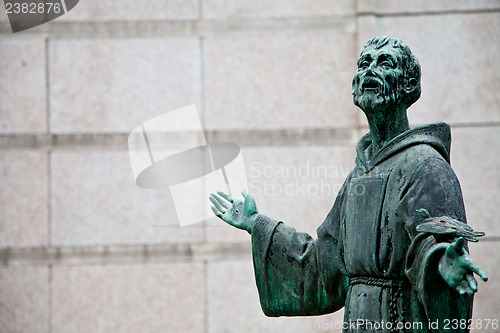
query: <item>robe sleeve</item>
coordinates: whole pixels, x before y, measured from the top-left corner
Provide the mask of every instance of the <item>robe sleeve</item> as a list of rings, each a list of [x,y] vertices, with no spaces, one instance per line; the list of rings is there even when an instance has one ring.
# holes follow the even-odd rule
[[[340,193],[332,209],[323,224],[318,230],[318,237],[315,241],[309,234],[297,232],[293,227],[287,226],[280,221],[275,220],[261,214],[257,214],[252,233],[252,249],[255,274],[262,309],[265,315],[274,317],[283,316],[318,315],[335,312],[344,306],[348,287],[348,279],[341,269],[342,265],[339,254],[338,235],[341,200]]]
[[[431,322],[440,321],[438,332],[444,331],[444,320],[463,319],[470,319],[472,311],[472,297],[465,295],[461,295],[443,280],[438,271],[438,263],[449,243],[445,242],[437,242],[433,235],[416,232],[416,227],[421,223],[416,210],[423,208],[429,212],[431,217],[448,216],[466,223],[465,210],[460,186],[457,178],[451,167],[444,159],[435,157],[424,161],[417,169],[406,189],[401,207],[407,207],[406,226],[411,242],[406,261],[405,273],[417,294],[420,301],[423,305],[427,317]]]

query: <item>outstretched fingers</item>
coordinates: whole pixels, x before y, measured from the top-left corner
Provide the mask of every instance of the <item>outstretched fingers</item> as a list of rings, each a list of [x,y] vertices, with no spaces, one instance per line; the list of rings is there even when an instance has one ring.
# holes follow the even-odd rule
[[[217,195],[212,193],[212,195],[219,203],[221,205],[225,208],[228,209],[231,207],[231,203]]]
[[[230,195],[222,191],[218,191],[217,193],[225,199],[231,203],[235,202],[234,201],[234,198]]]
[[[478,288],[478,285],[476,280],[473,276],[472,274],[465,274],[465,277],[468,282],[469,285],[471,290],[474,292],[477,292]]]
[[[209,198],[209,199],[217,210],[222,213],[222,214],[226,212],[229,207],[226,207],[226,206],[222,204],[222,200],[218,198],[215,194],[211,194]]]
[[[473,272],[477,274],[482,280],[486,282],[488,279],[487,275],[486,275],[485,271],[471,261],[469,262],[468,263],[468,268]]]
[[[474,292],[471,288],[466,281],[462,281],[462,283],[458,285],[456,289],[459,293],[460,295],[464,295],[466,294],[470,296],[471,296],[475,293]]]
[[[214,213],[217,217],[222,218],[222,213],[213,206],[211,206],[211,208]]]

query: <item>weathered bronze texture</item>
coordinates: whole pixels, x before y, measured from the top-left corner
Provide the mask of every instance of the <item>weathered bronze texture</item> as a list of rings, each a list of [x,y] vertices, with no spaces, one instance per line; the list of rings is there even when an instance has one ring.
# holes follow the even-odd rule
[[[445,322],[471,318],[473,295],[478,289],[474,274],[487,281],[486,273],[473,263],[468,253],[467,241],[475,241],[485,233],[475,232],[467,224],[461,189],[457,178],[450,165],[450,127],[443,122],[410,129],[406,109],[420,97],[420,65],[406,44],[395,38],[375,37],[366,43],[357,63],[358,67],[352,83],[353,101],[366,115],[370,131],[357,144],[356,165],[345,181],[327,217],[317,230],[317,239],[259,213],[253,198],[243,189],[244,203],[222,192],[210,195],[214,213],[224,221],[251,234],[254,268],[262,309],[267,316],[319,315],[333,312],[345,307],[344,332],[446,332]],[[457,327],[456,332],[467,332],[467,325]]]

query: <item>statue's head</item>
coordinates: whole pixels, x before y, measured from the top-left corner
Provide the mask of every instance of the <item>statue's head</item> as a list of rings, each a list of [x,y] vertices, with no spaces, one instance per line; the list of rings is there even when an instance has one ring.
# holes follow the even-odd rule
[[[356,72],[352,83],[354,104],[366,112],[397,105],[407,108],[420,98],[421,88],[420,82],[421,70],[417,58],[413,55],[409,47],[400,40],[383,36],[373,38],[366,43],[357,63],[358,68]]]

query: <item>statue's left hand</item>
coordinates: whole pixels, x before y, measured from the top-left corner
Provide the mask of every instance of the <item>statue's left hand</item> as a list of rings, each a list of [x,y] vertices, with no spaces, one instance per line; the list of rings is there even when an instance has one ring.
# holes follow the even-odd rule
[[[462,295],[466,294],[473,295],[477,290],[477,282],[473,275],[475,272],[484,282],[488,279],[485,272],[473,262],[464,247],[466,242],[464,238],[461,237],[453,243],[449,244],[443,256],[440,260],[438,268],[440,274],[450,287],[454,289]]]
[[[221,191],[217,192],[218,194],[212,193],[209,198],[213,205],[211,208],[215,215],[221,219],[234,227],[248,231],[250,234],[253,227],[254,219],[251,219],[252,216],[258,213],[255,201],[244,189],[241,192],[245,200],[242,202],[233,198],[232,196]]]

